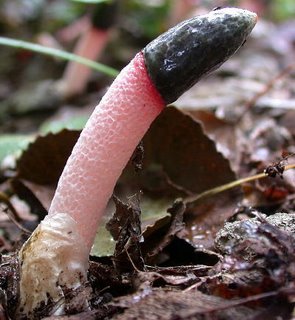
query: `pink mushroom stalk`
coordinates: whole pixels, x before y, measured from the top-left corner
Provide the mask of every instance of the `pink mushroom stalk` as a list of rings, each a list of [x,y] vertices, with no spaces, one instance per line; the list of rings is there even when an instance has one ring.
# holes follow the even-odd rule
[[[75,289],[85,283],[87,278],[88,258],[99,223],[112,193],[117,180],[137,145],[150,125],[166,105],[174,101],[204,75],[215,69],[231,56],[242,45],[256,23],[256,15],[248,11],[231,8],[225,8],[186,21],[169,30],[145,47],[121,72],[93,112],[74,148],[61,176],[48,215],[40,224],[20,251],[21,271],[20,291],[21,297],[18,313],[33,317],[35,311],[53,301],[61,302],[64,298],[64,289]],[[62,303],[59,308],[48,312],[60,314],[65,313]]]
[[[83,33],[74,50],[75,54],[91,60],[96,60],[100,58],[109,40],[111,32],[111,28],[115,23],[118,3],[117,0],[109,3],[103,3],[95,4],[94,11],[91,17],[91,21],[87,29]],[[92,70],[88,67],[79,63],[73,62],[69,62],[66,68],[62,79],[59,84],[59,88],[65,97],[70,97],[81,94],[84,91],[92,72]]]
[[[59,85],[61,91],[66,98],[83,93],[90,77],[92,70],[88,67],[84,65],[74,62],[70,62],[67,66],[64,73],[63,77]],[[108,41],[109,37],[109,31],[101,30],[95,28],[89,27],[81,37],[74,51],[75,54],[91,60],[99,59]]]

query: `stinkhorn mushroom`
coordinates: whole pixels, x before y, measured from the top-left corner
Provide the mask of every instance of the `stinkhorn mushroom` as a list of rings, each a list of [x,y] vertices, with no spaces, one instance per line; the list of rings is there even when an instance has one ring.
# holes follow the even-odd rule
[[[20,289],[21,300],[18,312],[33,318],[34,312],[52,302],[59,302],[60,307],[55,309],[56,315],[65,312],[62,305],[65,290],[75,289],[84,284],[87,277],[88,258],[98,225],[117,180],[137,145],[153,121],[160,113],[166,105],[174,101],[202,77],[218,67],[233,54],[242,45],[256,23],[256,14],[245,10],[232,8],[224,8],[183,22],[160,36],[149,44],[122,70],[92,114],[75,146],[60,178],[48,215],[40,224],[20,251],[21,272]]]
[[[107,44],[110,37],[110,31],[116,20],[118,5],[118,0],[113,0],[112,2],[108,2],[95,4],[93,10],[89,27],[83,33],[74,50],[74,53],[78,55],[91,60],[95,60],[99,58]],[[59,83],[59,89],[65,97],[70,97],[81,94],[84,90],[87,84],[92,71],[90,68],[74,61],[68,63],[62,79]]]

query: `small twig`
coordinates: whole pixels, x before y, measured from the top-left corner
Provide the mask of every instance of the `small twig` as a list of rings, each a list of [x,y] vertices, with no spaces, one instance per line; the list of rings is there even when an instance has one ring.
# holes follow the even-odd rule
[[[98,292],[98,296],[102,296],[102,294],[111,288],[111,286],[107,286],[103,288]]]
[[[32,232],[27,229],[20,224],[9,212],[6,212],[6,213],[9,218],[17,227],[18,228],[25,234],[29,235],[30,236]]]
[[[270,91],[273,87],[277,81],[289,75],[295,68],[295,64],[291,64],[284,69],[267,83],[264,88],[264,89],[259,92],[252,97],[245,105],[245,108],[241,115],[238,117],[237,122],[239,122],[250,109],[253,108],[259,99]]]
[[[206,310],[200,310],[199,306],[196,310],[191,310],[185,314],[181,314],[182,318],[186,318],[199,314],[205,314],[219,311],[224,310],[242,305],[244,305],[247,303],[264,299],[277,296],[281,294],[290,294],[294,293],[295,289],[293,288],[285,288],[276,291],[272,291],[254,295],[249,297],[233,300],[230,301],[224,305],[223,306],[213,307]]]
[[[133,260],[130,255],[127,247],[126,250],[127,251],[125,251],[132,266],[137,273],[143,272],[138,269],[133,261]]]
[[[16,221],[20,221],[19,215],[18,214],[16,210],[12,204],[9,198],[5,193],[1,192],[0,193],[0,204],[1,202],[5,204],[11,212],[13,216],[13,217]]]
[[[246,107],[246,111],[253,107],[255,105],[259,98],[260,98],[270,91],[276,83],[279,80],[289,75],[295,68],[295,64],[291,64],[284,69],[267,83],[262,91],[259,92],[247,102]]]
[[[19,223],[20,221],[19,215],[11,202],[9,198],[5,193],[1,192],[0,193],[0,204],[1,202],[4,203],[7,207],[8,211],[5,211],[5,212],[9,218],[20,230],[26,234],[30,235],[32,233],[27,229],[25,228]]]
[[[56,302],[53,301],[42,308],[41,312],[44,314],[48,314],[50,311],[50,314],[55,314],[58,310],[60,308],[69,301],[69,304],[71,304],[73,300],[73,299],[77,298],[78,295],[86,292],[87,295],[87,291],[90,287],[85,285],[81,285],[76,288],[71,288],[70,290],[66,288],[64,289],[61,285],[61,287],[63,294]]]
[[[249,182],[257,180],[268,177],[268,175],[264,172],[255,175],[240,179],[231,182],[214,188],[201,193],[197,195],[192,196],[185,199],[184,198],[184,203],[187,205],[197,202],[202,199],[209,197],[241,185],[247,182]],[[295,168],[295,164],[286,165],[284,171]]]

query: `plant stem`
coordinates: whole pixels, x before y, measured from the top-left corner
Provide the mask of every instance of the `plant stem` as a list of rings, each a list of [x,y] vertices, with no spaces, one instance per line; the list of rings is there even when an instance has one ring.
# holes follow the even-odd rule
[[[239,179],[231,182],[205,191],[197,195],[190,196],[185,199],[184,198],[184,203],[187,205],[195,203],[206,198],[217,194],[233,188],[241,185],[247,182],[249,182],[261,179],[268,177],[268,176],[265,172],[244,178]],[[295,168],[295,164],[286,165],[284,171],[290,170]]]

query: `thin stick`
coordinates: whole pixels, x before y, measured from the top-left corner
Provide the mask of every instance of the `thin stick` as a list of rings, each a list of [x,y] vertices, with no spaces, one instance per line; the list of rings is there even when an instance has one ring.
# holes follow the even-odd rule
[[[191,196],[184,199],[184,203],[187,205],[197,202],[202,199],[209,197],[241,185],[247,182],[249,182],[261,179],[268,177],[268,175],[267,174],[263,172],[255,175],[240,179],[231,182],[214,188],[203,192],[197,195]],[[284,171],[295,168],[295,164],[286,165]]]
[[[271,90],[278,80],[279,80],[289,75],[295,68],[295,64],[291,64],[285,68],[278,74],[268,82],[263,90],[259,92],[247,102],[246,106],[246,110],[250,109],[251,108],[256,104],[257,100],[263,96]]]
[[[26,234],[30,235],[31,233],[31,232],[22,226],[19,222],[20,220],[19,215],[11,202],[9,198],[5,193],[1,192],[0,193],[0,202],[4,203],[7,207],[9,211],[10,212],[6,212],[6,213],[11,221],[22,231]]]
[[[17,221],[21,221],[20,220],[19,216],[16,210],[10,201],[9,197],[4,193],[2,192],[0,192],[0,202],[4,203],[11,212],[12,213],[12,217]]]
[[[209,308],[206,310],[200,310],[200,308],[199,307],[194,310],[190,310],[189,312],[181,314],[181,317],[186,319],[195,315],[211,313],[243,305],[250,302],[257,301],[268,298],[278,296],[281,294],[290,294],[294,293],[294,288],[283,288],[283,289],[276,291],[272,291],[254,295],[249,297],[228,301],[230,302],[225,303],[225,305],[216,307]]]

